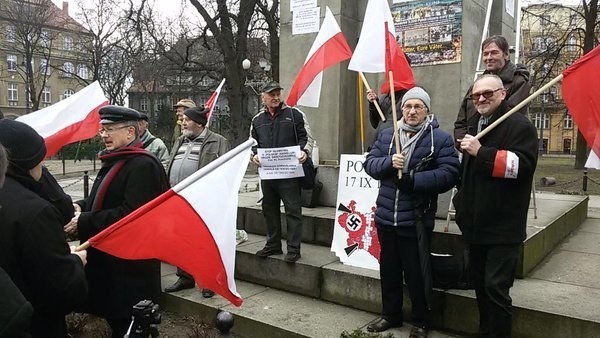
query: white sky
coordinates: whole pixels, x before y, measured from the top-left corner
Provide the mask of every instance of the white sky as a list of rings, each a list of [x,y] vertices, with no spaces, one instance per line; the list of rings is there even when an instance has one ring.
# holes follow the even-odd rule
[[[178,16],[181,6],[181,0],[149,0],[154,2],[154,7],[155,13],[159,13],[165,17],[173,17]],[[71,17],[75,17],[77,9],[77,4],[76,0],[52,0],[58,7],[62,9],[63,2],[69,2],[69,13]],[[87,3],[92,4],[99,0],[82,0]],[[128,3],[128,1],[123,0],[123,3]],[[195,10],[192,6],[192,10],[195,11]]]

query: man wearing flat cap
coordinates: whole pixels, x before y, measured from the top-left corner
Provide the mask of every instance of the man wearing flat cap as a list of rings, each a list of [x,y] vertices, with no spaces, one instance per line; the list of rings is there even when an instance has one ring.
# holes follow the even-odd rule
[[[139,127],[140,139],[142,143],[142,148],[146,150],[156,156],[166,170],[170,157],[169,152],[166,146],[162,140],[151,133],[148,128],[149,125],[148,120],[148,114],[140,112],[141,118],[138,123],[139,123]]]
[[[182,135],[176,141],[172,149],[167,172],[171,186],[175,185],[229,150],[229,142],[223,136],[212,131],[206,127],[209,108],[189,108],[184,111]],[[165,292],[173,292],[185,289],[193,288],[195,284],[194,278],[186,272],[178,268],[177,274],[179,277],[177,281],[170,286],[165,288]],[[202,295],[206,298],[214,297],[214,292],[208,289],[202,289]]]
[[[177,119],[173,135],[173,143],[181,136],[184,112],[186,109],[193,108],[197,107],[195,103],[192,99],[185,98],[178,101],[173,107],[175,110],[176,117]],[[205,107],[200,107],[201,110]]]
[[[82,243],[159,195],[168,189],[168,181],[164,170],[157,158],[142,148],[142,143],[139,138],[138,123],[141,114],[134,109],[116,106],[105,106],[100,109],[101,124],[99,134],[107,148],[98,154],[102,164],[88,198],[75,202],[76,213],[71,222],[65,226],[65,231],[69,233],[78,232]],[[147,299],[157,302],[160,294],[160,262],[156,260],[124,260],[90,247],[88,256],[89,264],[85,267],[90,291],[82,311],[105,317],[112,330],[112,337],[122,337],[126,332],[131,321],[132,307],[141,300]]]
[[[283,201],[286,215],[287,231],[287,253],[283,259],[289,263],[294,263],[301,258],[300,247],[302,228],[301,189],[299,177],[289,179],[261,180],[261,187],[263,192],[262,209],[267,227],[266,243],[264,248],[255,253],[260,257],[282,254],[281,231],[281,219],[280,202]],[[303,163],[308,159],[308,154],[305,148],[308,140],[303,117],[300,111],[285,104],[281,99],[281,92],[282,88],[277,82],[273,81],[263,85],[261,96],[265,108],[253,118],[249,135],[257,141],[257,146],[253,147],[253,155],[251,160],[255,165],[260,166],[260,159],[257,153],[257,148],[271,148],[286,147],[298,145],[302,151],[298,162]]]
[[[33,315],[27,336],[38,337],[66,337],[65,315],[81,305],[86,296],[88,290],[84,268],[87,251],[74,252],[74,247],[69,248],[62,228],[64,224],[62,214],[41,194],[42,186],[42,163],[46,154],[45,140],[30,126],[18,121],[3,119],[0,123],[0,144],[6,148],[9,162],[4,183],[0,188],[0,268],[6,272],[25,298],[33,307]],[[11,314],[10,307],[0,306],[0,320]],[[0,326],[0,337],[4,332]],[[13,319],[18,320],[16,312]],[[27,311],[26,306],[21,309]]]

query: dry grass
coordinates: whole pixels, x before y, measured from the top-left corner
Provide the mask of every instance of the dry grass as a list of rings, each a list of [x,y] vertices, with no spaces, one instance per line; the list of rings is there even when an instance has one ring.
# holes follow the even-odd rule
[[[539,158],[537,168],[535,174],[536,191],[547,191],[565,194],[581,194],[600,195],[600,171],[593,169],[587,170],[588,183],[587,184],[587,192],[583,192],[584,170],[574,169],[575,157],[554,157],[545,155]],[[552,177],[556,179],[556,184],[552,186],[542,186],[540,180],[544,177]]]

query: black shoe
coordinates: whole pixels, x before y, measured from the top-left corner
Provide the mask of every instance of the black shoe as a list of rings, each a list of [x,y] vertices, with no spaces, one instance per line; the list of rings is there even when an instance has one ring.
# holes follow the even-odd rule
[[[410,338],[427,338],[428,336],[428,329],[426,328],[424,328],[413,326],[410,332],[409,337]]]
[[[264,248],[256,252],[256,256],[261,257],[267,257],[273,255],[281,254],[283,253],[282,249],[280,249],[264,247]]]
[[[385,331],[391,328],[397,327],[401,327],[403,323],[396,324],[389,321],[382,317],[381,317],[376,320],[376,321],[372,323],[367,326],[367,331],[372,332],[380,332]]]
[[[168,293],[179,291],[185,289],[190,289],[194,287],[196,283],[192,280],[187,279],[183,278],[180,277],[175,283],[168,287],[166,287],[164,291]]]
[[[214,296],[215,294],[212,290],[208,289],[204,288],[206,289],[202,289],[202,296],[205,298],[210,298]]]
[[[294,263],[300,259],[301,258],[301,254],[299,253],[289,253],[289,251],[286,255],[285,254],[284,261],[290,263]]]

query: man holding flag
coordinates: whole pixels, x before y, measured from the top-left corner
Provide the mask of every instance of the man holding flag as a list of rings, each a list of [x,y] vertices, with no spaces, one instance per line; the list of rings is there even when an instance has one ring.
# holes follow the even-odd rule
[[[69,233],[78,232],[82,242],[92,237],[168,189],[168,182],[164,169],[156,157],[141,148],[142,144],[139,138],[138,122],[141,114],[133,109],[115,106],[104,106],[100,110],[101,127],[99,133],[107,148],[99,154],[102,165],[88,198],[75,202],[76,213],[71,222],[63,228]],[[86,272],[89,288],[89,294],[82,310],[106,318],[112,330],[112,337],[121,337],[125,334],[130,323],[132,307],[141,300],[148,299],[157,302],[160,294],[160,262],[154,259],[140,260],[125,260],[90,247]]]
[[[212,131],[207,128],[209,107],[204,109],[192,108],[184,110],[182,129],[182,134],[176,141],[173,147],[167,170],[171,186],[174,186],[178,183],[228,151],[229,149],[229,143],[225,137]],[[194,288],[195,282],[193,276],[178,267],[177,274],[179,277],[175,283],[165,288],[165,292],[175,292],[184,289]],[[203,297],[208,298],[214,296],[214,292],[206,288],[202,290]]]

